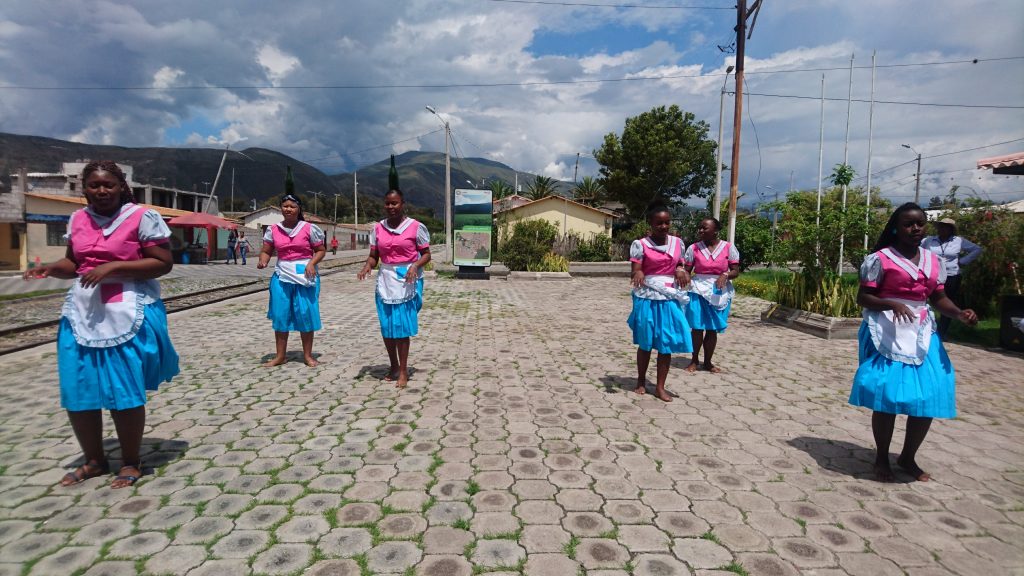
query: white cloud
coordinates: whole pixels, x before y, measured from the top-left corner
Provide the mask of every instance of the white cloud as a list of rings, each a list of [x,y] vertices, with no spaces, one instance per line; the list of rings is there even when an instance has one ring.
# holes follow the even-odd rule
[[[266,70],[267,74],[272,81],[276,85],[290,73],[301,66],[300,60],[293,56],[286,54],[275,46],[267,44],[261,47],[256,57],[257,62]]]

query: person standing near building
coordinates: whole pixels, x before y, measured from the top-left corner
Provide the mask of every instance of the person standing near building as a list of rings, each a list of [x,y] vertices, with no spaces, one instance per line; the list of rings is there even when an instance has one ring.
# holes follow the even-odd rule
[[[249,242],[245,237],[244,231],[240,231],[238,235],[236,246],[239,254],[242,260],[242,265],[246,265],[246,260],[248,251],[252,248]]]
[[[983,251],[981,247],[957,235],[956,222],[951,218],[944,218],[935,223],[937,236],[928,236],[922,242],[920,246],[937,254],[945,266],[946,273],[945,290],[945,295],[959,307],[963,306],[961,295],[961,289],[962,267],[966,266],[978,258]],[[952,319],[944,315],[938,320],[937,335],[944,340]]]
[[[332,235],[332,238],[330,243],[332,254],[332,255],[336,255],[339,244],[336,235]]]
[[[75,280],[64,303],[57,335],[57,364],[60,383],[60,399],[83,453],[83,464],[64,476],[59,484],[67,487],[110,472],[110,467],[103,441],[103,409],[109,410],[120,443],[121,466],[111,488],[132,487],[143,474],[140,451],[146,420],[147,391],[153,391],[179,373],[179,359],[168,334],[167,318],[157,278],[171,271],[173,263],[169,245],[170,231],[158,212],[136,205],[123,171],[112,160],[87,163],[81,177],[87,206],[69,216],[66,257],[54,263],[30,269],[23,274],[26,280],[51,277]]]
[[[226,264],[231,264],[233,259],[236,265],[238,261],[237,254],[237,232],[231,229],[227,241],[227,255]]]

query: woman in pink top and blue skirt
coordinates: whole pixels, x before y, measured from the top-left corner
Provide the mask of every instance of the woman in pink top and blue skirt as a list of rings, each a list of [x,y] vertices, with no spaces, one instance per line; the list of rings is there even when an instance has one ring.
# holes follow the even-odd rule
[[[658,205],[648,211],[649,235],[632,243],[630,250],[632,273],[632,311],[627,321],[633,333],[633,341],[637,346],[637,376],[636,394],[646,393],[646,376],[652,349],[658,350],[655,396],[666,402],[673,400],[665,389],[672,354],[692,351],[690,329],[684,310],[690,296],[684,288],[691,282],[682,261],[683,243],[680,238],[668,234],[671,223],[671,216],[666,206]]]
[[[168,238],[172,235],[158,213],[135,204],[129,186],[121,169],[111,161],[87,163],[82,174],[83,189],[88,205],[69,216],[66,255],[62,260],[25,271],[25,279],[53,277],[76,280],[64,302],[57,340],[61,400],[82,449],[86,462],[60,480],[64,487],[110,472],[103,444],[102,408],[109,410],[117,431],[123,463],[111,486],[116,489],[133,485],[142,475],[140,449],[145,423],[146,394],[179,373],[178,358],[169,338],[166,314],[156,278],[172,270],[172,261]]]
[[[906,439],[896,465],[919,481],[927,481],[931,477],[916,464],[916,454],[930,427],[933,418],[952,418],[956,416],[954,369],[941,341],[935,332],[936,324],[932,309],[970,325],[977,323],[977,316],[971,309],[960,310],[944,293],[945,269],[936,254],[921,247],[927,223],[925,213],[916,203],[905,203],[892,214],[871,254],[867,255],[861,267],[858,302],[863,308],[864,320],[858,333],[860,365],[855,375],[849,403],[873,410],[872,428],[877,450],[874,472],[878,481],[889,482],[895,480],[888,457],[897,413],[907,415]]]
[[[380,266],[377,277],[375,299],[382,337],[389,357],[390,367],[384,380],[395,381],[398,388],[404,388],[408,381],[408,357],[411,337],[418,333],[418,313],[422,306],[423,280],[423,268],[431,259],[429,230],[421,223],[404,215],[404,199],[401,190],[391,189],[384,198],[384,206],[387,217],[374,225],[370,237],[370,253],[364,266],[357,276],[361,280],[365,279],[379,262]]]
[[[717,334],[726,330],[732,301],[735,291],[731,281],[739,275],[739,252],[733,245],[718,238],[721,225],[717,219],[708,218],[701,221],[698,228],[699,243],[689,245],[684,255],[687,271],[691,273],[690,300],[687,310],[687,318],[692,327],[693,351],[691,362],[686,368],[689,373],[697,370],[700,350],[704,348],[704,369],[716,374],[721,370],[711,362],[717,343]]]
[[[280,201],[283,221],[269,227],[264,234],[262,251],[256,268],[265,268],[274,252],[278,255],[275,271],[270,281],[269,291],[270,295],[267,318],[271,320],[275,333],[276,355],[263,366],[278,366],[286,361],[287,343],[289,331],[300,332],[304,363],[312,368],[319,364],[312,353],[314,331],[322,329],[319,307],[320,280],[317,266],[326,254],[325,235],[319,227],[304,220],[300,200],[295,195],[287,194]]]

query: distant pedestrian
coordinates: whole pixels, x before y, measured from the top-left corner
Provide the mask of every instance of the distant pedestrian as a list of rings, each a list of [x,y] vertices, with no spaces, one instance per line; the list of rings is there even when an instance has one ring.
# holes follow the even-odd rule
[[[418,313],[422,306],[423,280],[423,268],[431,259],[429,243],[430,235],[425,225],[405,215],[403,193],[397,189],[392,189],[384,196],[384,207],[387,217],[374,225],[370,235],[370,253],[363,268],[356,276],[363,281],[379,261],[380,265],[377,278],[375,300],[383,339],[391,364],[385,381],[396,381],[396,387],[404,388],[408,380],[408,359],[411,337],[418,334]]]
[[[140,452],[146,417],[146,394],[179,373],[178,357],[169,338],[166,313],[156,278],[170,272],[173,262],[169,246],[170,231],[158,213],[135,204],[124,174],[113,161],[87,163],[81,177],[87,206],[69,216],[66,255],[57,262],[27,270],[24,279],[54,277],[75,280],[63,308],[57,338],[61,406],[66,409],[73,430],[84,454],[84,463],[61,479],[61,486],[69,486],[110,472],[109,462],[104,449],[102,409],[110,410],[120,445],[121,466],[111,488],[131,487],[143,475]]]
[[[231,230],[227,240],[227,257],[226,264],[230,264],[233,258],[233,263],[237,265],[238,260],[237,257],[237,234],[235,230]]]
[[[247,238],[246,239],[244,231],[240,231],[238,235],[236,246],[239,254],[242,260],[242,265],[247,265],[247,256],[248,252],[251,248],[251,246]]]
[[[932,307],[946,316],[954,317],[969,325],[977,323],[977,316],[972,310],[959,308],[944,293],[946,270],[936,254],[922,247],[927,220],[924,211],[915,203],[905,203],[894,211],[870,254],[866,256],[860,270],[860,286],[857,301],[864,309],[864,320],[859,331],[859,366],[855,375],[849,402],[872,410],[872,429],[877,450],[874,471],[876,480],[889,483],[895,479],[888,457],[897,414],[907,414],[906,437],[896,465],[919,481],[927,481],[931,476],[916,464],[916,454],[927,434],[933,418],[952,418],[956,416],[954,370],[941,341],[934,332],[935,323]]]
[[[312,354],[314,331],[322,329],[319,307],[320,280],[317,266],[326,254],[324,242],[326,236],[318,226],[305,222],[299,198],[291,194],[285,194],[280,203],[283,221],[268,228],[263,237],[263,248],[256,268],[266,268],[275,250],[277,254],[277,265],[270,281],[270,297],[267,318],[271,320],[275,333],[276,355],[263,365],[267,367],[280,365],[286,361],[287,343],[290,330],[300,332],[304,363],[312,368],[319,364]]]
[[[633,341],[637,346],[636,358],[638,374],[635,393],[646,394],[646,377],[652,349],[658,349],[655,396],[666,402],[671,402],[672,398],[665,389],[672,353],[692,352],[691,331],[684,307],[690,299],[686,287],[691,282],[682,257],[684,247],[681,239],[668,233],[671,226],[671,214],[665,205],[655,205],[648,210],[649,235],[633,242],[630,249],[632,296],[632,310],[627,321],[633,333]]]
[[[697,232],[698,242],[687,247],[684,257],[687,272],[691,273],[690,301],[687,310],[687,318],[692,328],[693,350],[691,362],[686,368],[689,373],[698,370],[698,358],[702,347],[704,351],[704,369],[715,374],[722,371],[711,361],[716,348],[718,334],[726,330],[732,301],[735,291],[731,281],[739,275],[740,254],[733,244],[717,238],[722,226],[717,219],[707,218],[700,222]]]
[[[336,235],[332,235],[332,238],[330,243],[332,254],[332,255],[336,255],[339,244]]]
[[[963,268],[978,258],[983,251],[981,247],[956,234],[957,230],[955,220],[951,218],[944,218],[936,222],[937,236],[928,236],[922,242],[920,246],[937,254],[946,267],[945,295],[959,307],[963,307],[963,301],[961,297],[961,283]],[[938,319],[937,333],[941,339],[945,340],[945,336],[951,323],[951,318],[943,316]]]

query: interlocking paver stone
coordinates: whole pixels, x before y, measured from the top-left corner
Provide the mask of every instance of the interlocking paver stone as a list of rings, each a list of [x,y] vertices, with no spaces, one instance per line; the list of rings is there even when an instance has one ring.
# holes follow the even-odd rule
[[[64,415],[52,398],[57,385],[54,359],[41,348],[2,357],[0,375],[0,576],[55,573],[54,566],[92,574],[135,574],[137,561],[153,572],[186,573],[190,576],[285,573],[354,576],[363,555],[385,574],[560,574],[575,576],[579,565],[591,576],[670,574],[728,576],[718,569],[734,561],[750,574],[839,576],[1010,574],[1024,570],[1023,457],[1014,427],[1022,408],[1014,390],[1024,359],[951,344],[947,348],[958,372],[959,418],[936,422],[919,455],[935,482],[880,484],[869,479],[873,447],[869,413],[845,404],[857,355],[854,341],[827,341],[759,323],[765,303],[741,296],[734,299],[729,333],[718,344],[722,374],[670,372],[669,385],[677,400],[669,404],[630,393],[635,376],[634,349],[622,321],[629,313],[629,288],[623,278],[575,278],[568,298],[566,284],[429,280],[411,360],[414,378],[402,393],[376,379],[387,358],[380,344],[371,289],[345,272],[323,278],[321,309],[325,325],[316,342],[326,362],[312,370],[295,361],[267,372],[248,351],[267,348],[268,332],[247,329],[224,341],[206,338],[211,325],[265,326],[265,293],[170,317],[170,329],[182,358],[182,375],[150,396],[143,456],[147,474],[133,490],[111,490],[105,477],[65,489],[53,486],[81,455]],[[116,464],[120,455],[113,437],[105,444]]]

